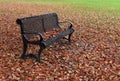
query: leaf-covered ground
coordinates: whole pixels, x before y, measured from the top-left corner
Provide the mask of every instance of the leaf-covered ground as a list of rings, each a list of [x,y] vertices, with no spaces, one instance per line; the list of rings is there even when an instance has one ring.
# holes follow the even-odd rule
[[[100,12],[88,11],[76,9],[76,10],[72,8],[69,6],[61,5],[43,4],[33,3],[35,4],[29,3],[2,3],[1,1],[0,6],[0,81],[17,81],[15,80],[22,81],[120,81],[120,15],[114,16],[116,15],[108,15],[108,13]],[[75,32],[72,37],[72,41],[70,44],[68,41],[64,40],[58,42],[53,45],[52,45],[43,51],[41,57],[42,62],[41,63],[35,62],[35,59],[29,59],[23,60],[19,59],[19,58],[22,53],[22,46],[23,46],[21,37],[20,32],[20,28],[15,22],[17,18],[41,14],[45,13],[49,13],[50,12],[54,12],[58,13],[60,21],[69,20],[73,21]],[[36,54],[39,48],[39,47],[29,45],[29,51],[28,49],[27,53],[34,53]]]

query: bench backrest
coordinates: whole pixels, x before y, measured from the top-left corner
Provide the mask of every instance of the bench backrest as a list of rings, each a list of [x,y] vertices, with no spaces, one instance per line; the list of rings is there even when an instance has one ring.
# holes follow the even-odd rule
[[[58,17],[56,13],[48,13],[50,14],[46,14],[37,16],[28,17],[19,19],[17,19],[16,23],[17,21],[17,25],[18,23],[21,27],[21,33],[24,34],[26,32],[31,33],[35,32],[38,33],[42,33],[52,30],[54,28],[60,28],[58,24]],[[25,35],[29,38],[33,35]]]

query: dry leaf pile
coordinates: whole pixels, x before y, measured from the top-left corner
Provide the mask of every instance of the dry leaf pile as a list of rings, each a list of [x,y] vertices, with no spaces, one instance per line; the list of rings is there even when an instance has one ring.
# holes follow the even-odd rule
[[[118,16],[109,16],[105,13],[101,13],[89,11],[81,11],[83,10],[74,11],[68,6],[61,5],[41,4],[41,5],[37,3],[34,4],[30,3],[0,3],[1,7],[0,8],[0,81],[17,81],[15,80],[22,81],[120,81],[120,27],[120,22],[119,24],[120,17]],[[22,46],[23,46],[21,37],[20,32],[20,28],[15,22],[17,18],[23,17],[40,14],[45,13],[52,12],[55,11],[58,13],[60,20],[65,20],[65,18],[67,18],[73,21],[75,32],[72,37],[72,42],[70,43],[66,40],[63,39],[57,42],[44,50],[41,55],[41,61],[43,62],[39,63],[35,62],[35,59],[29,59],[23,60],[19,59],[19,58],[22,53]],[[40,47],[28,45],[30,46],[29,47],[27,53],[34,53],[36,54],[39,48]],[[52,34],[56,34],[56,32],[51,32]],[[72,13],[70,12],[73,11]]]
[[[47,40],[49,38],[55,37],[55,36],[61,32],[62,32],[66,29],[59,29],[53,28],[53,30],[49,31],[44,33],[43,36],[44,38],[42,39]]]

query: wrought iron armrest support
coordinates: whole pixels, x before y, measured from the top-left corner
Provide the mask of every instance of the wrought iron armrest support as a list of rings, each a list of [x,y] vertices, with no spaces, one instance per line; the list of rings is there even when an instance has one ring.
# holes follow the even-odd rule
[[[62,21],[64,22],[59,22],[59,24],[62,23],[69,23],[70,24],[68,28],[72,28],[73,26],[72,22],[70,21]]]
[[[67,38],[65,37],[63,37],[63,38],[68,40],[70,43],[71,39],[71,36],[74,31],[73,27],[72,29],[73,25],[72,22],[68,21],[63,21],[65,22],[59,22],[60,24],[63,23],[68,23],[69,25],[67,31],[68,32],[69,30],[69,34]]]
[[[23,34],[26,40],[27,39],[28,40],[26,36],[24,35],[29,34],[34,34],[32,35],[36,34],[34,35],[39,35],[40,39],[40,41],[43,41],[43,35],[40,33],[32,32],[28,33],[30,32],[24,32],[24,34]]]

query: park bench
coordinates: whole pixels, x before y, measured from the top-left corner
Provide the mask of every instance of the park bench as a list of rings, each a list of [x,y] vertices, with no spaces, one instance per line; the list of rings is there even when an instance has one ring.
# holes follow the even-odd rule
[[[47,14],[46,14],[35,16],[30,17],[20,18],[16,20],[17,24],[19,24],[21,28],[21,32],[23,43],[23,54],[21,56],[22,60],[23,59],[27,58],[26,52],[27,50],[28,44],[38,45],[40,48],[37,55],[34,56],[38,62],[39,60],[40,62],[40,55],[43,50],[44,49],[55,42],[60,39],[65,38],[70,42],[71,40],[71,36],[74,31],[74,29],[72,27],[72,23],[70,22],[58,22],[58,17],[56,13],[49,13]],[[48,40],[44,40],[43,34],[46,32],[52,31],[54,29],[63,29],[60,27],[60,23],[69,23],[69,25],[67,29],[61,32],[60,32],[56,35],[47,39]],[[30,39],[36,37],[34,36],[39,36],[40,39],[38,40],[34,40],[32,41],[28,39]],[[65,37],[68,36],[67,38]],[[32,56],[34,55],[30,55]]]

